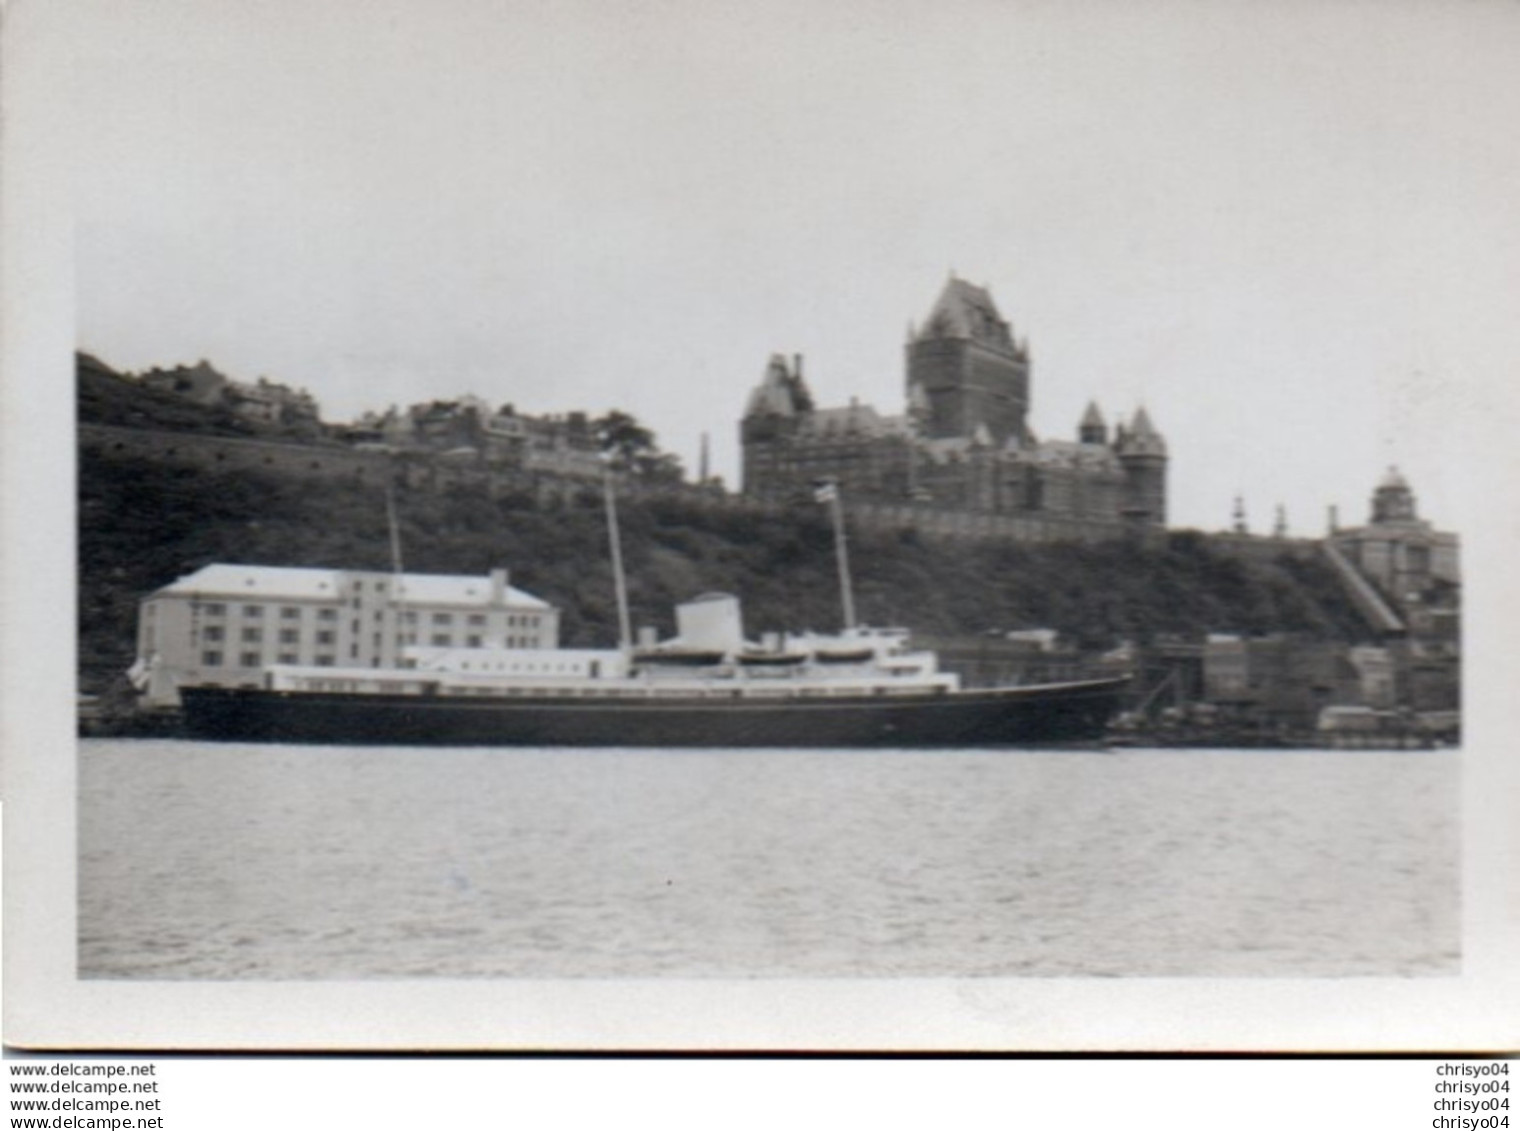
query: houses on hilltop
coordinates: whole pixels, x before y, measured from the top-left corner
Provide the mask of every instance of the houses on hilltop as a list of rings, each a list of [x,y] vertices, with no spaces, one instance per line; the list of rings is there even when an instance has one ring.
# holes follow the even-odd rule
[[[172,369],[153,368],[140,375],[139,380],[145,388],[173,394],[200,406],[226,408],[239,417],[252,423],[320,433],[322,427],[318,403],[305,389],[298,389],[260,377],[253,384],[230,379],[203,360],[194,366],[178,366]]]
[[[415,404],[406,409],[393,406],[382,413],[368,412],[344,431],[345,439],[360,445],[379,445],[397,452],[429,452],[447,457],[474,459],[574,478],[594,478],[602,475],[601,442],[595,423],[585,412],[539,416],[518,413],[511,404],[494,410],[483,399],[467,395],[454,400]]]

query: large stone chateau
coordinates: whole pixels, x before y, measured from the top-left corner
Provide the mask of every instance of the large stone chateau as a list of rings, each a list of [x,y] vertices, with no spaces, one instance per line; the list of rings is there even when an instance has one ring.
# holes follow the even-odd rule
[[[1165,526],[1167,446],[1143,409],[1110,428],[1095,403],[1089,405],[1070,440],[1040,440],[1030,427],[1031,363],[1027,341],[1017,340],[987,289],[951,276],[921,329],[910,329],[906,352],[906,411],[890,417],[857,403],[827,409],[816,406],[804,380],[801,359],[775,355],[750,398],[741,426],[744,494],[774,500],[798,495],[819,479],[834,478],[850,500],[917,503],[943,510],[1036,517],[1085,534]]]

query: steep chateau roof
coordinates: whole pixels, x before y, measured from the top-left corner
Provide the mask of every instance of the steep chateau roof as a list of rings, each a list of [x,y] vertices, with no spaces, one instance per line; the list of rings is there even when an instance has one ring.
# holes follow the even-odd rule
[[[870,406],[853,402],[847,406],[814,410],[802,420],[798,435],[815,439],[850,434],[862,437],[877,438],[907,434],[907,418],[900,416],[883,416]]]
[[[1090,401],[1080,421],[1080,426],[1085,427],[1102,428],[1106,427],[1106,423],[1096,401]]]
[[[1378,485],[1377,490],[1398,490],[1407,491],[1411,490],[1409,483],[1396,466],[1390,466]]]
[[[157,592],[232,600],[248,597],[299,600],[336,600],[341,597],[344,577],[355,573],[380,571],[353,571],[312,568],[218,564],[208,565],[165,586]],[[400,595],[407,600],[429,603],[461,605],[489,605],[492,594],[492,579],[488,576],[409,574],[402,575]],[[510,605],[538,609],[550,609],[549,603],[508,585],[504,596]]]
[[[1074,469],[1086,472],[1121,474],[1121,468],[1116,454],[1110,448],[1064,440],[1046,440],[1033,447],[1021,449],[1011,444],[998,451],[990,451],[967,437],[944,437],[921,442],[920,450],[932,463],[942,464],[982,452],[988,458],[1047,469]]]
[[[963,456],[973,448],[970,438],[959,436],[926,439],[919,442],[919,450],[933,462],[943,464],[955,457]]]
[[[746,409],[746,415],[777,415],[788,416],[809,410],[812,406],[811,396],[799,372],[793,373],[788,367],[786,358],[780,354],[773,354],[760,384],[752,391]]]
[[[972,455],[993,459],[1021,458],[1026,450],[1021,447],[1016,437],[1010,436],[1000,448],[993,445],[985,434],[981,438],[974,436],[954,436],[918,439],[915,443],[916,448],[933,462],[942,464],[954,459]]]
[[[1167,452],[1165,441],[1153,425],[1143,405],[1135,413],[1128,428],[1116,441],[1116,446],[1122,455],[1153,455],[1164,456]]]
[[[926,320],[918,340],[941,338],[956,338],[969,339],[1000,346],[1011,351],[1015,348],[1009,323],[1002,318],[988,289],[951,276]]]
[[[1052,440],[1041,441],[1038,447],[1025,456],[1025,461],[1046,467],[1060,467],[1119,472],[1120,467],[1115,453],[1110,448],[1064,440]]]

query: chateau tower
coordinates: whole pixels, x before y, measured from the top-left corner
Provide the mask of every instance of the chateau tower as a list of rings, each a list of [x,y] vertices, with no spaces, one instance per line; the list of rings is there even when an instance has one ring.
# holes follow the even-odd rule
[[[1166,475],[1168,456],[1165,441],[1153,425],[1145,409],[1141,407],[1136,412],[1127,429],[1122,429],[1115,442],[1115,450],[1125,475],[1124,519],[1137,524],[1152,526],[1164,526],[1166,521]]]
[[[750,493],[768,493],[779,486],[778,472],[786,460],[804,417],[813,412],[814,402],[803,378],[801,355],[795,355],[790,366],[786,357],[780,353],[772,355],[759,385],[752,391],[740,427],[741,436],[743,489]]]
[[[1028,440],[1027,416],[1030,405],[1030,366],[1027,345],[1015,341],[1009,323],[1002,318],[988,290],[951,276],[920,331],[911,337],[906,349],[906,383],[909,403],[923,404],[922,434],[926,439],[971,438],[981,424],[995,446],[1001,447],[1011,438],[1020,445]]]
[[[1107,426],[1096,402],[1090,402],[1079,424],[1078,433],[1079,443],[1104,445],[1108,444]]]

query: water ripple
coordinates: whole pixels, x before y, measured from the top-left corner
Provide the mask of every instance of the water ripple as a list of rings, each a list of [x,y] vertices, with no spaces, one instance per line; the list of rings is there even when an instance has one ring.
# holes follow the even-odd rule
[[[367,750],[86,741],[80,756],[79,961],[82,977],[199,979],[453,977],[1106,976],[1431,975],[1459,970],[1457,754],[1134,752],[1119,754]]]

